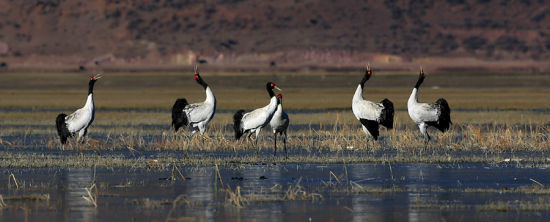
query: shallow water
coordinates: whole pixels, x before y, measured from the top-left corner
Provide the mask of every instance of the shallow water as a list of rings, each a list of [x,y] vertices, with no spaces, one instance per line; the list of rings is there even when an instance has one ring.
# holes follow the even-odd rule
[[[442,164],[412,163],[386,164],[367,163],[347,164],[271,163],[272,149],[260,150],[259,154],[268,164],[231,164],[229,160],[219,167],[220,182],[215,166],[175,166],[168,164],[144,165],[133,168],[110,167],[106,168],[0,168],[0,192],[6,205],[0,212],[0,221],[164,221],[168,220],[185,221],[352,221],[488,221],[546,221],[550,220],[550,191],[541,193],[509,192],[515,189],[550,184],[549,170],[544,168],[531,168],[539,159],[521,165],[512,159],[548,156],[543,152],[532,152],[492,153],[502,163],[464,163]],[[255,150],[231,151],[202,151],[195,149],[191,151],[172,150],[160,151],[138,147],[131,152],[123,147],[115,147],[90,151],[59,150],[43,145],[50,141],[58,141],[51,125],[34,125],[2,124],[0,130],[21,129],[26,133],[7,134],[1,138],[0,151],[15,154],[29,155],[32,161],[33,156],[47,155],[72,158],[79,155],[116,156],[127,161],[148,161],[160,156],[166,156],[176,159],[195,158],[222,158],[245,157],[254,155]],[[407,155],[388,146],[374,152],[349,150],[333,151],[312,147],[307,150],[290,144],[289,156],[336,158],[344,156],[368,155],[381,158],[381,162],[389,156]],[[115,126],[121,128],[130,127],[158,132],[139,134],[145,144],[163,139],[162,132],[171,130],[169,124],[130,124]],[[90,138],[102,140],[109,146],[112,140],[125,135],[108,135],[104,132],[114,126],[94,124],[94,130],[89,133]],[[294,124],[291,130],[332,130],[335,126],[331,124]],[[483,151],[449,151],[442,149],[437,153],[454,157],[488,155]],[[228,190],[234,192],[238,186],[245,201],[244,207],[239,208],[228,201]],[[534,124],[503,125],[478,124],[482,130],[507,127],[518,130],[529,130]],[[97,188],[97,208],[84,198],[89,193],[85,190],[94,184]],[[289,190],[306,195],[302,199],[290,200],[284,196]],[[49,194],[49,200],[30,200],[38,194]],[[503,204],[515,210],[489,207],[499,203]],[[11,112],[30,112],[35,110],[7,110]],[[307,139],[319,140],[324,138],[310,135]],[[542,206],[542,209],[523,208],[527,206]],[[170,115],[167,111],[146,111]],[[18,189],[10,175],[14,175],[18,184]],[[231,131],[231,125],[225,125],[224,130]],[[183,173],[185,180],[177,173],[178,168]],[[472,192],[468,189],[481,189],[481,192]],[[383,144],[387,137],[380,136],[380,140]],[[273,137],[266,134],[264,138],[269,140]],[[547,113],[547,109],[533,111]],[[458,125],[456,130],[461,131],[463,126]],[[318,111],[295,111],[305,113]],[[48,128],[52,133],[44,133]],[[89,162],[97,160],[89,157]]]
[[[219,170],[222,180],[217,179],[216,167],[179,167],[186,180],[175,171],[175,180],[171,180],[173,165],[159,166],[164,169],[88,168],[54,169],[50,168],[31,169],[25,168],[0,169],[0,184],[8,184],[9,174],[14,173],[20,188],[15,187],[13,180],[9,181],[12,186],[1,186],[0,190],[7,205],[0,216],[2,221],[21,221],[27,218],[32,221],[163,221],[169,218],[188,219],[194,221],[256,220],[263,221],[353,221],[381,220],[388,221],[421,221],[444,220],[448,221],[487,220],[514,221],[519,220],[550,220],[549,211],[504,211],[480,210],[475,207],[500,201],[509,202],[538,200],[550,204],[550,195],[498,192],[464,192],[468,188],[508,190],[535,184],[534,180],[542,184],[550,184],[548,169],[516,168],[510,165],[491,165],[475,163],[454,164],[288,164],[232,165],[220,166]],[[302,186],[302,191],[320,194],[313,200],[269,200],[283,197],[285,192],[297,185]],[[234,189],[239,186],[243,197],[257,200],[246,203],[244,207],[238,208],[228,202],[224,187]],[[98,187],[97,208],[83,198],[87,193],[85,189],[95,183]],[[50,194],[50,201],[17,200],[10,199],[31,194]],[[375,191],[358,192],[357,187],[379,189]],[[174,205],[173,201],[179,196],[183,199]]]

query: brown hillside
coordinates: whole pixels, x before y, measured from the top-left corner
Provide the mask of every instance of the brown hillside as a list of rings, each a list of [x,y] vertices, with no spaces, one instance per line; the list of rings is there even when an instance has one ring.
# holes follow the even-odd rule
[[[282,65],[354,65],[361,64],[368,60],[381,63],[405,63],[415,61],[419,58],[431,58],[446,64],[454,58],[468,58],[472,61],[491,62],[521,60],[537,63],[550,59],[550,4],[542,0],[418,0],[402,1],[396,0],[376,1],[346,0],[341,1],[293,0],[262,1],[258,0],[229,0],[207,1],[181,0],[138,0],[134,1],[112,0],[0,0],[0,59],[12,64],[49,64],[90,66],[97,62],[102,64],[177,65],[187,65],[197,62],[212,64],[253,65],[277,66]]]

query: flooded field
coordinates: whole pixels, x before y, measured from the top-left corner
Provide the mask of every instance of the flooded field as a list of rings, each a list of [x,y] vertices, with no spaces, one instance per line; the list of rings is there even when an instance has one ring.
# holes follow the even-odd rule
[[[0,169],[1,219],[7,221],[238,221],[406,221],[444,221],[491,220],[511,221],[522,220],[544,221],[550,219],[550,157],[546,151],[548,144],[547,124],[543,121],[509,124],[493,121],[472,126],[456,124],[449,133],[435,133],[435,142],[424,146],[422,138],[413,127],[401,122],[404,112],[398,111],[396,130],[383,132],[379,142],[365,144],[365,136],[358,130],[359,125],[348,119],[346,111],[290,111],[297,118],[289,135],[289,151],[287,158],[280,148],[277,158],[272,155],[272,135],[266,130],[262,135],[258,154],[249,144],[233,141],[230,125],[225,119],[230,117],[231,111],[221,111],[218,117],[221,123],[213,124],[212,132],[203,143],[199,137],[191,137],[186,133],[174,134],[168,125],[157,121],[149,122],[131,121],[136,115],[155,120],[153,116],[168,116],[169,112],[144,110],[137,112],[117,111],[97,112],[98,116],[126,115],[117,125],[101,119],[91,128],[88,141],[84,144],[69,144],[62,149],[51,123],[41,116],[54,116],[57,110],[3,110],[6,116],[18,114],[28,120],[36,119],[33,124],[22,124],[22,120],[5,120],[1,126]],[[510,119],[544,117],[549,113],[544,110],[525,111],[488,112],[489,115],[500,115]],[[312,123],[299,115],[317,116],[338,116],[339,121]],[[484,111],[456,111],[457,116],[483,115]],[[481,139],[499,134],[494,145],[488,142],[482,147]],[[514,142],[513,137],[522,139]]]
[[[32,80],[43,75],[34,73],[9,73],[4,75],[0,97],[0,221],[469,221],[550,221],[550,142],[550,105],[547,88],[543,85],[531,88],[524,85],[536,78],[542,83],[550,81],[550,75],[490,75],[477,79],[476,75],[467,75],[475,84],[453,75],[434,76],[433,87],[424,90],[423,100],[434,101],[439,97],[447,98],[452,108],[453,127],[445,133],[429,130],[433,140],[427,145],[406,111],[406,101],[410,92],[409,79],[417,79],[406,75],[388,75],[379,79],[392,84],[367,90],[366,97],[378,101],[386,97],[392,98],[396,108],[394,130],[381,129],[378,142],[368,139],[350,110],[351,94],[359,76],[354,74],[297,76],[290,74],[281,75],[276,81],[285,91],[285,107],[291,119],[288,135],[288,157],[284,152],[280,141],[277,156],[273,156],[273,136],[269,129],[262,131],[257,148],[245,140],[235,141],[232,129],[232,116],[236,109],[264,106],[267,100],[262,88],[255,89],[256,82],[265,82],[275,75],[265,74],[249,78],[239,87],[242,75],[220,75],[212,84],[220,102],[217,112],[204,138],[190,135],[188,130],[174,133],[170,126],[170,108],[176,98],[183,96],[194,102],[204,99],[204,91],[193,82],[183,80],[179,73],[118,73],[105,76],[97,87],[95,119],[88,132],[88,138],[82,145],[70,140],[65,146],[61,145],[55,129],[55,118],[59,112],[69,113],[82,105],[86,92],[82,88],[81,73],[65,74],[51,74],[39,84]],[[295,82],[293,78],[310,79],[305,88]],[[65,76],[69,87],[59,90],[57,85]],[[513,88],[515,82],[522,82],[521,87]],[[231,83],[228,88],[221,88],[222,83]],[[244,101],[240,98],[251,95],[251,99]],[[135,75],[130,84],[125,81]]]
[[[215,166],[193,167],[165,165],[152,169],[87,167],[83,168],[3,168],[0,172],[2,176],[0,181],[3,198],[3,221],[64,221],[222,221],[226,220],[297,221],[365,221],[369,220],[418,221],[446,220],[451,221],[486,220],[515,221],[519,218],[526,220],[549,220],[550,188],[544,184],[550,184],[550,177],[546,168],[518,168],[508,164],[481,164],[477,163],[435,164],[270,164],[228,164],[221,167]]]

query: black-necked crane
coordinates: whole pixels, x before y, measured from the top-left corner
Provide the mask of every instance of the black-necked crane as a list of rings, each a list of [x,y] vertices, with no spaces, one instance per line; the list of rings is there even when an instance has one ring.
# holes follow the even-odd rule
[[[71,114],[67,116],[65,113],[61,113],[57,116],[56,121],[56,125],[59,137],[62,144],[66,144],[67,138],[72,137],[78,132],[77,142],[81,140],[84,142],[83,138],[86,136],[87,131],[89,127],[93,121],[95,116],[95,111],[93,93],[94,84],[101,77],[100,73],[90,78],[88,86],[88,96],[85,105]]]
[[[284,112],[282,103],[283,99],[283,98],[282,94],[278,94],[277,97],[277,108],[269,124],[273,132],[274,136],[274,156],[276,156],[277,148],[277,134],[281,135],[282,137],[284,133],[283,141],[284,145],[285,156],[288,156],[286,146],[287,133],[287,129],[289,125],[289,118],[286,112]]]
[[[428,134],[427,129],[429,126],[433,126],[442,132],[444,132],[449,129],[451,122],[450,114],[451,110],[446,100],[442,98],[438,99],[435,103],[431,104],[418,102],[418,90],[424,79],[425,75],[422,68],[421,68],[418,80],[409,98],[407,106],[409,115],[413,121],[417,124],[419,128],[421,133],[425,136],[426,143],[430,140],[430,136]]]
[[[388,129],[392,129],[393,127],[394,110],[392,102],[386,98],[379,103],[372,102],[364,99],[363,96],[363,92],[365,84],[370,78],[372,74],[372,70],[368,64],[364,75],[356,90],[352,100],[352,110],[356,118],[361,122],[363,131],[368,135],[372,136],[374,140],[377,140],[379,135],[379,125],[383,125]]]
[[[216,109],[216,99],[211,89],[208,85],[202,78],[199,73],[196,65],[195,70],[194,78],[198,84],[200,84],[205,89],[206,98],[203,102],[191,104],[189,104],[185,98],[181,98],[177,99],[173,106],[172,111],[172,125],[175,131],[184,126],[190,126],[193,135],[198,131],[203,135],[209,123],[213,117],[215,113]]]
[[[233,118],[234,124],[235,140],[241,138],[244,133],[248,133],[248,139],[255,132],[255,145],[257,148],[258,137],[262,128],[266,126],[271,120],[277,108],[277,98],[274,93],[273,89],[281,90],[272,82],[268,82],[266,85],[266,89],[270,97],[270,103],[264,107],[253,110],[249,112],[245,112],[245,110],[239,110],[235,113]]]

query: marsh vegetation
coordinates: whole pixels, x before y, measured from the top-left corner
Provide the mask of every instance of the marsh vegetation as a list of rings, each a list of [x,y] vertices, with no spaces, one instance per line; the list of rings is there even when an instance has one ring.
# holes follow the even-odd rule
[[[292,219],[304,219],[304,212],[316,212],[314,205],[335,209],[327,213],[330,217],[344,220],[354,218],[366,219],[365,212],[379,212],[375,216],[391,215],[398,220],[417,215],[425,219],[436,218],[435,214],[464,215],[470,212],[484,212],[476,218],[505,218],[509,213],[547,215],[549,179],[542,175],[550,163],[548,136],[550,132],[550,89],[541,86],[531,87],[526,84],[533,78],[539,83],[550,82],[550,75],[467,75],[469,82],[450,74],[435,75],[427,82],[420,101],[433,101],[444,96],[451,105],[453,124],[447,133],[432,132],[433,140],[427,146],[406,111],[406,102],[416,75],[377,73],[364,96],[376,102],[386,97],[393,99],[396,108],[395,127],[392,131],[382,130],[379,142],[368,141],[351,111],[351,97],[359,75],[353,73],[296,75],[288,73],[248,75],[215,73],[211,85],[218,98],[218,112],[214,117],[204,140],[198,135],[191,136],[188,130],[176,133],[170,128],[170,107],[176,98],[185,97],[191,102],[204,100],[204,91],[192,81],[191,76],[179,73],[108,73],[96,87],[96,118],[89,130],[89,139],[83,144],[69,143],[62,148],[56,133],[54,119],[59,112],[68,112],[82,106],[86,95],[84,74],[3,73],[0,94],[0,167],[2,171],[0,205],[6,218],[19,218],[23,215],[16,209],[35,207],[55,210],[29,214],[34,217],[53,214],[65,218],[63,207],[76,207],[73,216],[96,217],[96,210],[109,213],[111,204],[120,206],[121,213],[143,208],[143,217],[154,219],[208,218],[212,210],[218,218],[250,218],[268,209],[295,213]],[[285,95],[285,109],[291,117],[288,139],[289,156],[272,156],[273,136],[267,128],[260,134],[259,156],[248,142],[234,140],[231,127],[233,111],[238,108],[252,108],[267,104],[267,96],[261,87],[267,80],[277,82]],[[395,213],[390,208],[380,208],[368,202],[372,198],[406,209],[410,215]],[[74,196],[58,196],[66,190],[78,191]],[[275,212],[275,218],[289,219]],[[471,201],[481,195],[481,201]],[[304,210],[295,212],[296,206]],[[302,86],[296,80],[305,81]]]

